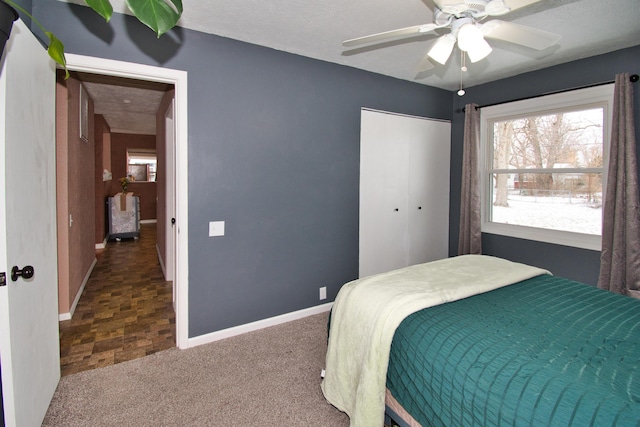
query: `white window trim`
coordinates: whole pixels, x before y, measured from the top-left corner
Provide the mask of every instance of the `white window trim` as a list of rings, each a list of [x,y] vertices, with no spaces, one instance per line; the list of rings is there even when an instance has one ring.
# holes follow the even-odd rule
[[[603,149],[603,193],[606,188],[606,178],[609,156],[611,120],[613,105],[613,83],[598,86],[501,104],[482,108],[481,113],[480,183],[481,187],[481,228],[483,233],[494,234],[581,248],[601,251],[601,236],[515,225],[495,223],[489,221],[491,205],[489,199],[491,192],[489,174],[492,156],[489,141],[490,130],[488,123],[497,120],[503,120],[520,118],[536,114],[552,113],[572,108],[595,106],[604,108]]]

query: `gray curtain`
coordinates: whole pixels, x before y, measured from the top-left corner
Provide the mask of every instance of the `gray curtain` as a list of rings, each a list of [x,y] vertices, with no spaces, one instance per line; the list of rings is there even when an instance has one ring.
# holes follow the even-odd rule
[[[466,104],[465,109],[465,120],[463,150],[463,159],[459,236],[458,251],[459,255],[482,253],[481,242],[481,211],[479,177],[480,118],[480,112],[476,104]]]
[[[629,75],[625,73],[616,75],[615,84],[610,156],[603,216],[602,247],[600,273],[598,287],[617,293],[640,298],[640,216],[635,135],[633,105],[633,90]]]

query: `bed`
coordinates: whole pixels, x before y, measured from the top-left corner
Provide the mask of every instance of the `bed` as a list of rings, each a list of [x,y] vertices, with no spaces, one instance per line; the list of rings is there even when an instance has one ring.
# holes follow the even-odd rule
[[[337,297],[332,310],[328,351],[322,390],[328,401],[350,416],[352,426],[382,426],[386,416],[401,425],[443,426],[540,425],[605,425],[640,426],[640,301],[614,294],[577,282],[553,276],[547,271],[491,257],[463,256],[407,268],[358,280],[345,285]]]

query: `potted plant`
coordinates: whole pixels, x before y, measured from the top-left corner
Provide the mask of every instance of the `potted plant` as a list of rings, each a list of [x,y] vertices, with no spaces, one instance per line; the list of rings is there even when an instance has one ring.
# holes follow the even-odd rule
[[[125,0],[127,7],[138,20],[153,30],[159,37],[176,25],[182,14],[182,0]],[[6,41],[9,37],[13,23],[18,17],[16,9],[31,19],[49,38],[49,44],[47,50],[52,59],[66,70],[66,62],[64,54],[64,45],[54,34],[46,30],[28,11],[21,7],[12,0],[0,0],[0,55],[2,55]],[[108,22],[112,16],[113,8],[109,0],[85,0],[86,4],[99,14]]]

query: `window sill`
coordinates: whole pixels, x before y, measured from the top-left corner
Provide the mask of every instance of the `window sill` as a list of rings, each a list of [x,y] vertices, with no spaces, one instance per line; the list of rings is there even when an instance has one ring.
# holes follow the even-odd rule
[[[485,222],[482,226],[482,232],[485,233],[525,239],[529,240],[580,248],[597,251],[601,251],[601,236],[537,228]]]

